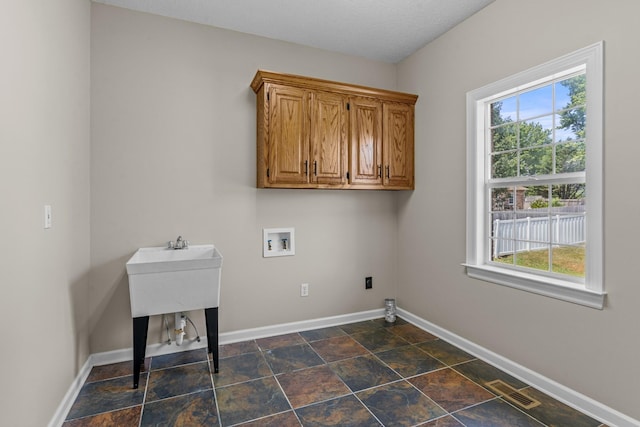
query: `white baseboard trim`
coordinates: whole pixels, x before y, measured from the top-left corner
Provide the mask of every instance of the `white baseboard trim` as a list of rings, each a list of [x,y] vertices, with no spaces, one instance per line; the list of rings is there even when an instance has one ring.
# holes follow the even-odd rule
[[[398,307],[397,313],[400,317],[504,371],[562,402],[612,427],[640,427],[640,422],[605,405],[577,392],[447,330]],[[368,311],[268,326],[223,333],[219,335],[219,345],[284,334],[340,325],[383,317],[385,309],[377,309]],[[132,347],[90,355],[66,394],[48,427],[60,427],[90,372],[92,367],[132,360],[133,356]],[[163,343],[147,345],[146,356],[150,357],[207,347],[207,340],[204,336],[200,342],[193,340],[185,340],[181,346]]]
[[[487,349],[415,315],[405,310],[399,308],[397,312],[398,316],[475,356],[547,394],[561,402],[602,422],[611,427],[640,427],[640,421],[632,418],[548,378]]]
[[[333,326],[384,317],[384,309],[377,309],[368,311],[315,319],[286,323],[229,332],[219,334],[219,344],[221,345],[278,335]],[[171,344],[163,343],[150,344],[146,348],[146,356],[150,357],[207,347],[208,343],[206,336],[198,342],[194,339],[185,339],[180,347],[173,342]],[[133,359],[133,347],[129,348],[93,354],[89,357],[92,361],[91,367],[126,361]]]
[[[368,311],[302,321],[243,330],[220,334],[220,344],[226,344],[271,336],[322,328],[379,318],[384,316],[384,309],[377,309]]]
[[[76,399],[93,366],[91,357],[90,355],[83,365],[78,374],[70,386],[62,401],[48,425],[48,427],[58,427],[62,425],[68,413]]]

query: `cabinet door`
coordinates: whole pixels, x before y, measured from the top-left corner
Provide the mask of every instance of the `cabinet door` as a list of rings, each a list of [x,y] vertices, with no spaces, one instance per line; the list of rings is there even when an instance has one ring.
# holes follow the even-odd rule
[[[382,103],[368,98],[350,98],[350,120],[351,136],[350,145],[351,149],[350,178],[350,183],[357,184],[382,185]]]
[[[347,151],[346,147],[347,137],[347,119],[346,100],[344,96],[325,92],[317,92],[312,95],[311,124],[311,152],[310,181],[319,184],[346,184],[347,160]]]
[[[390,104],[385,103],[383,108],[384,132],[383,144],[384,156],[384,185],[390,187],[398,188],[413,189],[414,183],[414,141],[413,106],[405,104]]]
[[[308,184],[309,158],[309,116],[309,92],[302,89],[274,85],[269,90],[269,119],[268,154],[269,176],[268,180],[270,184]]]

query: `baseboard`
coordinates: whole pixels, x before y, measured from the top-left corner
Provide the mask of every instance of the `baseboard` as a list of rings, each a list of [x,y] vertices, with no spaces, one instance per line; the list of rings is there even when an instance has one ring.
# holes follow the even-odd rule
[[[602,422],[612,427],[640,427],[640,422],[601,403],[537,373],[502,356],[491,351],[445,329],[402,309],[397,309],[398,315],[402,318],[477,357],[547,394],[561,402]]]
[[[282,324],[264,327],[255,328],[220,334],[220,344],[226,344],[271,336],[303,331],[327,327],[384,317],[384,309],[377,309],[368,311],[322,318]]]
[[[62,425],[67,415],[79,393],[90,372],[93,365],[91,356],[90,355],[81,368],[78,374],[70,386],[62,401],[48,425],[48,427],[57,427]]]
[[[402,318],[477,357],[566,404],[612,427],[640,427],[640,421],[634,419],[537,373],[405,310],[398,308],[397,313]],[[384,308],[355,313],[268,326],[223,333],[219,335],[219,345],[278,335],[339,325],[378,318],[384,316]],[[114,351],[91,354],[70,387],[48,427],[60,427],[93,366],[97,366],[133,360],[132,347]],[[181,346],[163,343],[147,345],[146,354],[149,357],[207,347],[206,336],[199,341],[186,339]]]
[[[254,339],[333,326],[378,318],[384,316],[384,309],[377,309],[368,311],[315,319],[273,325],[229,332],[219,333],[219,344],[222,345]],[[175,341],[170,344],[164,343],[149,344],[146,348],[146,356],[150,357],[207,347],[208,343],[206,336],[198,342],[194,339],[186,338],[180,346],[176,346]],[[128,348],[113,351],[91,354],[92,366],[97,366],[131,360],[133,359],[133,348]]]

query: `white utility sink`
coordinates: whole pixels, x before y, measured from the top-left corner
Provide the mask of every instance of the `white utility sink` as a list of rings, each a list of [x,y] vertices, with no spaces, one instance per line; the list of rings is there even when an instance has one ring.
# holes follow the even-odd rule
[[[223,258],[219,251],[212,245],[191,245],[186,249],[171,249],[164,247],[155,247],[141,248],[125,263],[128,274],[132,317],[137,317],[219,307],[221,267]]]

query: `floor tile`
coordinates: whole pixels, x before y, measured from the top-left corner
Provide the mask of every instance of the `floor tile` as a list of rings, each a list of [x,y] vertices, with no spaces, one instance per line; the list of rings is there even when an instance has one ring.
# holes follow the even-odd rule
[[[211,426],[218,425],[218,418],[213,389],[200,392],[161,400],[145,404],[140,427],[155,426]]]
[[[380,329],[384,327],[383,323],[377,322],[370,320],[367,321],[357,322],[341,325],[338,327],[348,334],[352,334],[364,332],[369,332]]]
[[[87,383],[125,376],[131,376],[133,373],[133,365],[132,361],[123,362],[99,366],[94,366],[91,370],[89,375],[85,382]],[[144,366],[141,372],[148,372],[151,360],[151,358],[145,358]]]
[[[349,394],[351,392],[341,379],[326,365],[319,366],[279,375],[276,377],[289,401],[294,409],[299,407]]]
[[[334,372],[347,384],[352,391],[358,391],[384,384],[390,382],[399,380],[402,378],[386,366],[373,355],[368,355],[335,362],[329,365]]]
[[[67,416],[67,420],[83,417],[139,405],[143,404],[144,392],[144,386],[137,389],[132,389],[132,377],[128,376],[85,384],[81,389]],[[141,385],[145,383],[147,374],[141,374],[140,381]]]
[[[220,359],[219,372],[213,375],[215,388],[272,375],[272,372],[261,352],[254,352],[226,358]]]
[[[446,414],[446,412],[406,381],[400,381],[360,392],[355,394],[385,426],[411,426],[428,421]]]
[[[405,378],[427,372],[444,367],[442,363],[433,358],[426,353],[414,346],[408,345],[375,354],[380,359]]]
[[[346,335],[346,334],[340,327],[334,326],[336,327],[331,327],[318,329],[307,331],[300,332],[299,334],[308,342],[316,341]]]
[[[601,423],[576,410],[533,388],[529,387],[521,391],[526,395],[542,403],[541,405],[530,409],[523,409],[524,411],[545,424],[551,426],[591,427],[599,427]]]
[[[429,422],[425,424],[421,424],[420,427],[465,427],[454,418],[450,416],[445,416]]]
[[[208,357],[207,354],[207,349],[203,348],[194,350],[178,352],[159,356],[153,356],[151,363],[151,371],[181,365],[206,361]]]
[[[146,358],[139,389],[132,389],[132,361],[94,367],[72,406],[62,427],[178,425],[232,427],[367,426],[466,427],[491,426],[607,427],[595,420],[530,387],[517,379],[400,318],[393,323],[378,319],[229,344],[220,346],[220,374],[212,374],[213,366],[206,349],[191,350]],[[521,410],[486,387],[486,382],[500,379],[543,403],[532,410]]]
[[[418,344],[416,346],[429,354],[433,357],[450,366],[475,359],[475,357],[467,353],[455,346],[443,340],[436,340]]]
[[[493,394],[449,368],[447,368],[409,379],[409,382],[450,413],[470,406],[479,403],[496,398]]]
[[[293,411],[286,412],[270,416],[246,423],[240,424],[236,427],[298,427],[301,425],[297,417]]]
[[[213,388],[208,362],[202,362],[188,365],[181,365],[176,367],[153,371],[149,375],[149,381],[147,393],[145,401],[150,402],[161,399],[202,391]]]
[[[138,427],[142,410],[142,405],[119,410],[108,412],[64,422],[62,427],[100,427],[105,426],[134,427]]]
[[[541,427],[544,425],[539,422],[498,398],[473,407],[454,413],[453,416],[460,421],[467,427]]]
[[[381,425],[353,394],[302,408],[295,410],[305,427],[375,427]]]
[[[267,362],[275,374],[283,373],[319,365],[323,364],[322,360],[312,349],[308,344],[290,346],[275,348],[264,353]]]
[[[285,347],[305,343],[305,341],[300,334],[296,333],[292,333],[288,334],[275,336],[258,339],[257,338],[256,342],[260,349],[264,351],[274,349],[281,347]]]
[[[495,380],[501,380],[516,389],[521,389],[528,386],[527,385],[508,374],[483,361],[477,359],[472,361],[459,364],[452,367],[452,368],[473,381],[486,388],[485,383]]]
[[[411,324],[407,323],[406,324],[398,325],[392,327],[388,330],[393,333],[401,337],[407,341],[412,344],[435,340],[437,339],[437,337]]]
[[[369,351],[351,337],[345,335],[321,340],[310,343],[311,347],[327,362],[331,362],[352,357],[369,354]]]
[[[379,326],[383,327],[388,328],[405,324],[409,323],[407,321],[397,316],[396,317],[396,321],[391,323],[387,322],[385,318],[384,317],[371,320],[371,322],[378,325]]]
[[[236,356],[243,354],[255,352],[259,351],[258,344],[253,340],[235,343],[227,344],[219,346],[219,359]]]
[[[352,337],[370,351],[375,353],[388,350],[408,344],[408,342],[402,338],[384,329],[378,329],[376,330],[352,334]]]
[[[220,388],[216,390],[216,394],[218,402],[219,414],[223,426],[227,426],[245,422],[290,410],[292,410],[274,377],[268,377],[260,379],[232,385]]]

